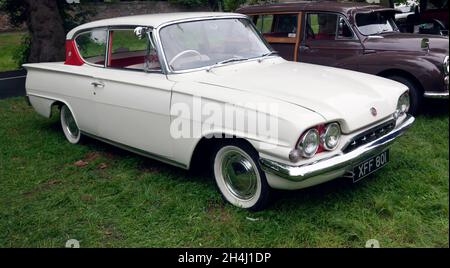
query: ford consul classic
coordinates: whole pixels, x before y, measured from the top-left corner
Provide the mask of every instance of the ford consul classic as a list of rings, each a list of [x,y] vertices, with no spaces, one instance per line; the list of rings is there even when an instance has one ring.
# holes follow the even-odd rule
[[[407,113],[409,102],[408,88],[399,83],[375,76],[341,69],[286,61],[271,50],[246,15],[225,13],[173,13],[124,17],[91,22],[75,28],[67,34],[65,62],[25,64],[28,73],[26,83],[27,98],[36,111],[43,116],[50,117],[53,105],[59,107],[63,133],[69,142],[75,144],[84,136],[89,136],[145,156],[186,169],[199,165],[205,169],[210,167],[218,188],[226,200],[236,206],[253,210],[262,209],[267,204],[272,189],[300,189],[341,177],[347,177],[356,181],[378,170],[390,160],[395,161],[396,156],[389,156],[389,145],[412,125],[414,118]]]
[[[307,1],[305,2],[285,3],[243,7],[238,12],[249,15],[253,21],[272,47],[279,52],[281,56],[288,60],[317,64],[333,67],[343,68],[380,76],[394,80],[404,84],[409,88],[411,102],[410,113],[415,114],[420,110],[424,98],[449,98],[449,42],[448,37],[407,33],[400,33],[394,21],[395,10],[367,3],[340,3],[328,1]]]

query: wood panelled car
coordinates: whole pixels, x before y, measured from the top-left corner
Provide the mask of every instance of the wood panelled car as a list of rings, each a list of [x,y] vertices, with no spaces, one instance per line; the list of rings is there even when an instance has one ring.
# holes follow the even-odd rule
[[[421,105],[423,98],[449,98],[449,38],[440,36],[400,33],[394,21],[395,9],[361,3],[342,3],[322,1],[314,2],[307,2],[285,3],[243,7],[236,12],[249,15],[259,30],[271,46],[284,58],[288,60],[317,64],[353,70],[376,75],[395,80],[406,85],[410,91],[411,104],[410,111],[413,114],[417,113]]]

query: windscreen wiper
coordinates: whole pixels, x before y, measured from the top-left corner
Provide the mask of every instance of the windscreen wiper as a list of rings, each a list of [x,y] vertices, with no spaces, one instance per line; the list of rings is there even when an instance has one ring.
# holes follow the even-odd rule
[[[207,70],[208,72],[212,70],[214,68],[221,65],[233,62],[242,61],[248,60],[248,58],[240,57],[234,57],[224,60],[220,61],[208,67]]]
[[[266,53],[265,53],[261,55],[261,57],[258,61],[258,62],[262,62],[263,59],[270,56],[275,55],[279,55],[279,52],[277,51],[271,51]]]

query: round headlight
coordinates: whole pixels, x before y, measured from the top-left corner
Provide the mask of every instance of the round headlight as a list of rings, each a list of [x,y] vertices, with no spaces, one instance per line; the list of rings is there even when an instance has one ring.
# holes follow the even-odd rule
[[[317,129],[309,129],[303,136],[298,146],[301,152],[302,156],[309,158],[315,155],[319,147],[320,137],[319,138],[319,133]]]
[[[444,60],[444,64],[443,69],[444,67],[444,72],[447,76],[449,73],[449,64],[450,66],[449,61],[449,56],[446,56]]]
[[[328,150],[333,150],[338,146],[341,134],[340,126],[336,123],[330,123],[326,128],[324,133],[321,138],[322,139],[322,143],[325,149]]]
[[[406,92],[400,96],[399,101],[398,99],[397,110],[402,114],[406,113],[409,111],[410,103],[409,92]]]

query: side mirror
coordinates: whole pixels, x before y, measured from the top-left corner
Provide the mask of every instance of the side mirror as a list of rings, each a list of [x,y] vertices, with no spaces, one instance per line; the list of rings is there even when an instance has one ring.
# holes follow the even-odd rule
[[[136,27],[134,30],[134,32],[136,36],[139,40],[143,39],[145,37],[148,30],[148,28],[144,27]]]
[[[430,46],[428,45],[430,45],[429,40],[428,38],[423,38],[421,42],[421,47],[422,49],[426,49],[428,51],[430,50]]]

